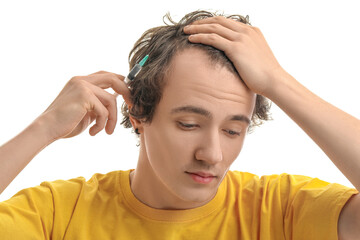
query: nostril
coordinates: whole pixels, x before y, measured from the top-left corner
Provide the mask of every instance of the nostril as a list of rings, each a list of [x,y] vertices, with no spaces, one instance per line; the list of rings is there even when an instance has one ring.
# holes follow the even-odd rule
[[[196,160],[203,161],[212,164],[220,162],[223,160],[223,155],[221,149],[215,149],[210,147],[205,149],[200,149],[196,152],[195,156]]]

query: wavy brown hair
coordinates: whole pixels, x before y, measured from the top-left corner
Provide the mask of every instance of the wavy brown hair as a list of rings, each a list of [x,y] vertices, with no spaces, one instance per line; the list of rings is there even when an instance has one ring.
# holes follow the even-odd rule
[[[222,51],[210,46],[202,44],[188,42],[188,36],[183,31],[183,27],[197,20],[218,16],[226,17],[250,25],[249,16],[244,17],[240,15],[225,15],[221,13],[214,13],[206,11],[195,11],[186,15],[178,22],[173,21],[168,12],[163,18],[165,25],[149,29],[140,38],[135,44],[129,55],[129,64],[130,69],[146,55],[149,55],[149,58],[135,79],[129,83],[131,98],[133,105],[130,111],[126,103],[124,102],[121,109],[123,116],[122,125],[127,128],[132,128],[129,115],[146,123],[151,123],[156,108],[162,96],[162,92],[166,83],[166,78],[170,63],[175,54],[185,49],[192,48],[197,48],[202,50],[207,53],[211,62],[220,64],[226,67],[233,73],[238,74],[233,64]],[[250,130],[255,126],[259,126],[265,121],[271,119],[269,111],[271,105],[270,101],[261,95],[257,95],[254,112],[251,119]]]

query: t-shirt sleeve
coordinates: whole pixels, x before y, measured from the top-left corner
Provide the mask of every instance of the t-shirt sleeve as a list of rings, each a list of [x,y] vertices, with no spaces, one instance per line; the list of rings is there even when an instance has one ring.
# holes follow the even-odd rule
[[[341,210],[352,195],[359,193],[356,189],[347,187],[340,184],[326,182],[317,178],[313,178],[297,175],[288,175],[282,174],[281,176],[282,196],[285,197],[284,205],[284,230],[285,238],[297,240],[304,239],[314,239],[319,240],[324,239],[329,240],[338,239],[338,235],[337,231],[339,218]]]
[[[49,238],[53,223],[53,204],[52,195],[50,189],[44,186],[39,186],[22,190],[16,194],[10,199],[0,203],[0,235],[2,240],[15,239],[49,239]]]
[[[80,194],[83,190],[85,179],[81,177],[65,181],[61,180],[50,182],[44,182],[39,186],[29,188],[22,190],[16,194],[10,199],[0,203],[0,232],[1,240],[16,239],[52,239],[54,235],[60,239],[63,238]]]

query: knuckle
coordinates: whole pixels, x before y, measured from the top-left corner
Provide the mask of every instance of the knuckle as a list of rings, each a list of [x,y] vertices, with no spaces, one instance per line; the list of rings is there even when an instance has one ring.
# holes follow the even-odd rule
[[[111,74],[111,81],[115,82],[115,83],[120,81],[120,80],[116,74],[112,73]]]
[[[116,109],[114,109],[114,111],[109,113],[108,120],[116,120],[117,117],[116,114],[117,116],[116,112],[117,114]]]
[[[242,34],[237,32],[237,33],[234,34],[236,42],[237,41],[241,41],[242,37]]]
[[[257,27],[252,27],[252,29],[256,32],[261,32],[259,28]]]
[[[76,76],[72,78],[71,78],[69,82],[69,83],[72,87],[79,88],[81,89],[86,87],[86,83],[87,83],[83,76]]]
[[[79,76],[73,76],[70,80],[70,82],[74,82],[78,81],[81,77]]]
[[[216,41],[216,40],[218,36],[218,35],[214,33],[210,33],[212,34],[209,34],[209,40],[212,41]]]
[[[108,72],[103,74],[104,78],[103,78],[105,83],[110,84],[110,86],[113,86],[113,81],[117,80],[116,79],[116,76],[112,73]]]
[[[87,83],[85,80],[79,79],[72,83],[74,88],[78,95],[80,99],[85,99],[89,97],[92,93],[91,88],[90,90],[87,86],[86,87]]]
[[[82,89],[82,88],[86,88],[86,81],[80,78],[77,79],[73,81],[73,85]]]
[[[240,33],[239,32],[238,39],[239,37],[239,41],[244,41],[249,37],[247,33],[242,33],[244,32]]]
[[[104,108],[103,113],[101,118],[103,122],[104,121],[105,123],[105,121],[108,117],[109,116],[109,112],[106,108],[105,110]]]
[[[211,31],[215,31],[219,29],[221,26],[220,24],[217,23],[209,25],[209,27]]]
[[[198,29],[198,25],[188,25],[187,31],[190,33],[196,32]]]
[[[68,83],[70,86],[74,86],[78,85],[81,80],[82,79],[78,76],[74,76],[76,77],[72,77],[68,82]]]
[[[225,17],[223,16],[216,16],[215,15],[214,20],[219,21],[221,21],[225,19]]]
[[[99,71],[92,74],[101,74],[108,73],[106,71],[102,70]]]
[[[116,108],[117,105],[117,97],[115,95],[111,95],[111,101]]]
[[[105,101],[106,101],[106,106],[112,106],[116,105],[116,96],[113,95],[109,93],[106,95],[108,96]]]
[[[80,100],[90,99],[89,98],[89,96],[92,95],[92,91],[90,89],[83,87],[82,86],[78,92],[78,96]]]
[[[248,27],[244,27],[242,31],[244,34],[250,34],[251,30],[252,29]]]
[[[101,112],[98,116],[97,118],[97,122],[96,124],[102,127],[103,126],[105,125],[105,121],[108,116],[107,112],[108,114],[108,111],[106,110],[101,110]]]

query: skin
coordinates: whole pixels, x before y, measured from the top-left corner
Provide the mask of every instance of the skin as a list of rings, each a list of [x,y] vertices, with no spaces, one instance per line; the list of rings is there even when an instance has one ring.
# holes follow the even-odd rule
[[[359,192],[360,188],[360,120],[344,112],[320,98],[303,86],[280,66],[273,54],[259,28],[251,26],[222,17],[215,17],[197,21],[185,28],[183,32],[190,34],[189,41],[213,46],[224,51],[233,63],[246,85],[254,92],[267,97],[276,104],[307,133],[344,175],[355,187]],[[357,239],[360,234],[360,193],[352,196],[343,208],[340,214],[338,224],[338,234],[340,240]]]
[[[231,165],[240,153],[255,104],[255,94],[247,88],[237,75],[231,72],[225,67],[210,62],[209,58],[203,50],[191,48],[178,53],[173,59],[170,67],[171,71],[166,79],[167,83],[164,89],[162,98],[157,107],[151,124],[144,124],[132,118],[133,126],[138,128],[141,135],[141,148],[137,168],[131,175],[131,188],[136,197],[149,206],[162,209],[185,209],[199,207],[210,201],[215,195],[219,186]],[[210,172],[217,176],[210,184],[201,184],[194,181],[187,172],[197,172],[199,171]],[[211,117],[189,111],[172,111],[183,106],[195,106],[206,110],[210,113]],[[242,116],[237,120],[232,120],[233,115]]]
[[[94,136],[104,128],[108,134],[112,134],[116,125],[117,119],[116,95],[111,94],[104,90],[111,87],[116,93],[121,95],[130,106],[132,104],[129,100],[130,92],[126,85],[123,81],[124,77],[118,74],[101,71],[85,76],[76,76],[70,79],[60,93],[44,112],[19,134],[4,144],[0,146],[0,194],[21,171],[39,152],[52,143],[62,138],[71,138],[81,133],[96,119],[96,123],[89,130],[89,135]],[[21,145],[21,150],[18,149]]]
[[[168,86],[164,90],[164,96],[159,105],[151,124],[144,124],[132,118],[133,127],[138,128],[141,135],[141,149],[138,166],[131,176],[131,187],[136,197],[141,201],[155,208],[172,209],[186,209],[204,205],[213,198],[220,183],[229,167],[241,150],[248,124],[231,121],[227,117],[235,114],[250,117],[252,113],[255,93],[266,96],[276,104],[308,134],[353,185],[360,191],[360,121],[323,100],[303,86],[280,66],[259,29],[224,17],[214,17],[195,22],[183,30],[189,35],[189,41],[213,46],[225,52],[244,81],[245,85],[234,75],[217,65],[211,66],[202,52],[192,52],[190,60],[187,52],[179,53],[174,60]],[[94,136],[104,128],[108,134],[112,133],[116,125],[116,95],[110,94],[103,89],[111,87],[118,94],[122,95],[129,106],[129,91],[123,81],[124,77],[116,74],[102,71],[86,76],[77,76],[72,78],[49,107],[23,131],[8,142],[0,146],[0,191],[3,191],[22,169],[45,147],[56,140],[75,136],[85,130],[89,124],[96,119],[96,123],[89,130],[90,135]],[[346,204],[340,214],[338,225],[339,240],[357,239],[360,234],[360,195],[356,194]],[[171,115],[172,108],[192,103],[199,105],[211,113],[212,118],[182,112]],[[210,184],[204,185],[195,184],[185,171],[210,171],[217,176]],[[190,129],[181,128],[177,122],[188,122],[196,125]],[[233,131],[241,131],[240,136],[230,136]],[[18,146],[23,146],[20,152]],[[193,64],[198,68],[192,69]],[[191,79],[192,75],[198,77]]]

